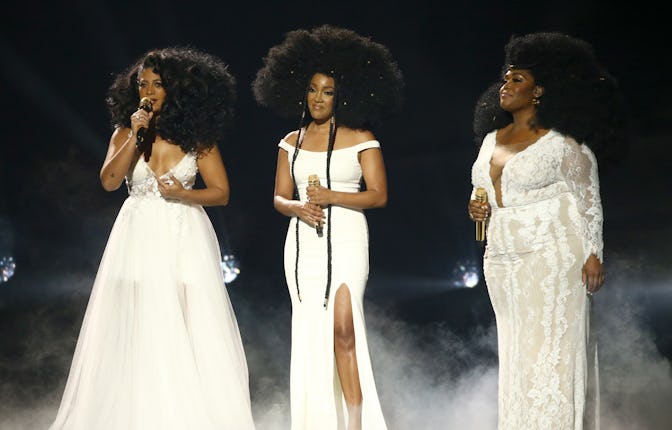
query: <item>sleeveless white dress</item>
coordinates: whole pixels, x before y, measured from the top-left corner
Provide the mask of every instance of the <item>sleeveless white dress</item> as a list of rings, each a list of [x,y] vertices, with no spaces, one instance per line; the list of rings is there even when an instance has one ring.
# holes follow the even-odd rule
[[[49,430],[186,430],[254,429],[249,392],[247,363],[236,319],[223,279],[218,241],[209,218],[201,206],[164,199],[159,195],[154,174],[141,156],[126,179],[129,195],[122,206],[112,229],[93,285],[58,414]],[[198,170],[195,153],[188,153],[171,171],[187,189],[193,187]]]
[[[341,388],[334,355],[334,317],[333,299],[340,286],[345,285],[350,291],[356,342],[356,354],[363,398],[362,407],[362,429],[367,430],[386,430],[386,425],[379,402],[369,354],[363,308],[363,298],[369,272],[369,243],[367,222],[363,211],[336,206],[332,206],[331,223],[331,283],[326,310],[324,305],[328,273],[328,236],[329,222],[325,214],[322,238],[318,236],[314,227],[293,216],[289,222],[284,251],[284,264],[287,284],[292,304],[292,335],[290,380],[291,430],[341,430],[346,428],[347,410]],[[331,189],[344,192],[359,192],[362,173],[358,160],[359,152],[372,148],[380,148],[379,141],[372,140],[347,148],[332,151],[330,169]],[[308,175],[318,174],[322,186],[327,186],[326,169],[326,152],[315,152],[300,150],[293,170],[301,199],[305,202]],[[286,151],[290,169],[295,148],[282,139],[278,146]],[[298,247],[299,253],[297,266],[297,248],[296,225],[298,221],[299,226]]]
[[[486,232],[487,243],[484,255],[484,274],[497,323],[499,365],[499,430],[578,430],[599,427],[598,399],[587,396],[588,388],[597,391],[596,348],[588,354],[589,318],[590,302],[581,279],[582,266],[592,252],[602,261],[603,244],[602,233],[603,218],[596,159],[589,148],[552,129],[536,142],[514,156],[506,164],[501,175],[501,196],[504,207],[498,207],[490,174],[490,163],[496,142],[496,132],[489,133],[485,138],[472,168],[472,186],[486,188],[492,210]]]

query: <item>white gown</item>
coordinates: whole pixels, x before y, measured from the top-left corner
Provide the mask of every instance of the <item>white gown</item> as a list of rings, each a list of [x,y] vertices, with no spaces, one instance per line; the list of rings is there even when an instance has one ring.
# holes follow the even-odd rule
[[[93,285],[58,414],[49,430],[186,430],[254,429],[249,392],[247,363],[236,319],[223,279],[218,241],[209,218],[201,206],[166,200],[159,195],[153,172],[141,157],[126,180],[129,192],[113,227]],[[188,188],[193,187],[197,173],[196,155],[189,153],[170,171]]]
[[[363,308],[363,298],[369,272],[369,243],[367,222],[363,211],[332,206],[331,225],[332,258],[331,263],[331,285],[327,310],[324,306],[328,269],[327,239],[328,235],[328,221],[325,216],[322,238],[317,236],[315,228],[294,217],[290,220],[284,250],[285,273],[292,304],[292,335],[290,380],[291,430],[342,430],[346,428],[347,412],[334,357],[334,297],[340,286],[345,284],[350,291],[355,332],[356,354],[363,398],[362,407],[362,429],[367,430],[386,430],[386,425],[379,401],[369,354]],[[359,152],[381,146],[375,139],[351,147],[332,151],[330,172],[332,190],[345,192],[359,192],[362,173],[358,160]],[[301,200],[305,201],[308,175],[317,174],[323,187],[327,185],[326,170],[326,152],[314,152],[300,149],[294,170]],[[282,139],[278,146],[285,150],[291,167],[294,147]],[[296,268],[296,226],[299,222],[299,260]],[[298,269],[299,287],[301,298],[299,302],[294,270]]]
[[[597,380],[587,381],[597,366],[596,351],[587,354],[588,342],[589,302],[581,277],[582,266],[592,252],[602,261],[602,211],[596,160],[589,148],[553,130],[532,145],[515,155],[506,164],[501,175],[501,196],[504,208],[498,207],[490,174],[490,162],[496,143],[496,132],[492,132],[485,137],[478,156],[472,168],[472,185],[486,188],[492,210],[486,233],[487,244],[484,255],[484,273],[497,324],[499,364],[499,430],[578,430],[599,426],[596,401],[586,402],[589,383],[595,391]]]

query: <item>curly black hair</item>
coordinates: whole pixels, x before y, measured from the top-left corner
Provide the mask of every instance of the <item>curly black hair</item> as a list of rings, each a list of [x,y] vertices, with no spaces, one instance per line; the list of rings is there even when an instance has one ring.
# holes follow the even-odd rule
[[[326,25],[321,25],[310,30],[300,29],[288,32],[283,42],[270,48],[263,60],[263,67],[259,69],[252,84],[253,95],[259,104],[271,108],[282,117],[297,117],[303,114],[309,115],[305,105],[306,94],[311,77],[316,73],[322,73],[333,77],[336,85],[336,119],[338,124],[357,129],[369,129],[378,125],[386,118],[400,111],[403,103],[404,80],[401,71],[386,47],[349,29]]]
[[[229,130],[233,121],[236,98],[236,79],[229,71],[228,65],[218,57],[191,47],[174,47],[149,50],[124,71],[116,75],[108,91],[106,102],[111,118],[112,127],[130,127],[130,115],[138,109],[139,98],[138,83],[138,75],[142,70],[150,68],[160,76],[166,92],[166,96],[159,117],[153,126],[156,130],[151,130],[170,142],[179,146],[185,152],[195,151],[201,152],[210,148],[219,143]]]
[[[512,36],[505,47],[505,63],[501,71],[502,77],[508,68],[527,69],[533,75],[536,84],[544,88],[544,92],[536,109],[536,121],[539,126],[556,130],[586,144],[596,153],[605,158],[618,159],[627,148],[630,136],[625,102],[617,82],[597,59],[592,46],[586,41],[558,32],[540,32],[519,36]],[[500,108],[498,91],[502,82],[492,83],[478,99],[474,112],[473,128],[478,142],[489,132],[504,126],[512,121],[511,115]]]

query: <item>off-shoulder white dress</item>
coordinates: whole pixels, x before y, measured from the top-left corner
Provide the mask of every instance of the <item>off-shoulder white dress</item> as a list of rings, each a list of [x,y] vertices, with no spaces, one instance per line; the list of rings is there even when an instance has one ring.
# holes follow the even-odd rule
[[[362,410],[362,428],[366,430],[383,430],[387,429],[380,405],[370,359],[363,307],[363,299],[369,271],[369,246],[368,227],[364,211],[332,205],[331,226],[332,267],[328,267],[328,221],[325,216],[322,238],[318,236],[314,227],[293,216],[289,222],[284,251],[285,274],[292,305],[292,332],[290,389],[292,430],[341,430],[346,428],[347,412],[334,358],[334,315],[333,298],[340,287],[345,286],[350,290],[356,341],[356,354],[363,397]],[[332,189],[344,192],[359,192],[362,173],[358,160],[359,152],[380,147],[379,141],[372,140],[332,152],[330,172]],[[301,199],[305,201],[308,176],[315,173],[319,176],[321,185],[326,186],[326,152],[315,152],[300,150],[293,170]],[[295,147],[281,139],[279,147],[286,152],[291,167]],[[324,302],[329,269],[331,273],[331,285],[326,308]],[[298,226],[298,266],[297,261],[297,222]]]

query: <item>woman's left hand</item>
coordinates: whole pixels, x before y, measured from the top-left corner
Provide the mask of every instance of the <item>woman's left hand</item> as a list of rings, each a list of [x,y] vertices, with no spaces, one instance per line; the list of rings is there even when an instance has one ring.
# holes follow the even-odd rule
[[[326,188],[321,186],[314,186],[312,185],[307,187],[306,191],[308,199],[310,203],[316,204],[324,208],[331,203],[331,196],[332,190]]]
[[[185,190],[180,181],[171,173],[168,178],[157,178],[158,190],[162,197],[166,198],[175,199],[180,199],[181,195]]]
[[[597,292],[603,285],[605,277],[603,265],[595,255],[591,254],[585,263],[582,269],[582,281],[586,288],[588,294],[591,295]]]

